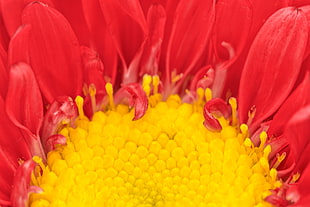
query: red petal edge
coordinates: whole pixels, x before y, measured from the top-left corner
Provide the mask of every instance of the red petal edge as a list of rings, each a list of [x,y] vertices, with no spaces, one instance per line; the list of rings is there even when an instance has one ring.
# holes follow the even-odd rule
[[[51,149],[50,140],[48,144],[48,140],[51,136],[56,134],[60,126],[64,123],[70,123],[74,118],[78,116],[77,110],[76,106],[74,102],[70,97],[66,96],[62,97],[59,97],[52,103],[47,112],[44,118],[44,119],[41,131],[41,137],[42,143],[46,151],[48,152],[48,149]]]
[[[130,102],[129,104],[130,106],[135,108],[135,114],[133,120],[137,120],[143,117],[143,116],[146,112],[148,108],[148,99],[141,85],[137,83],[133,83],[131,84],[123,85],[121,89],[119,90],[115,96],[115,98],[116,102],[120,102],[129,95],[130,97]]]
[[[23,207],[28,206],[28,201],[29,193],[34,193],[32,192],[38,193],[42,192],[42,189],[38,187],[33,186],[29,186],[30,182],[31,174],[35,168],[36,164],[33,160],[29,160],[25,162],[17,169],[17,170],[15,174],[14,183],[12,189],[11,198],[12,206],[15,207]]]
[[[204,123],[203,123],[205,127],[212,131],[219,131],[223,128],[222,127],[219,122],[214,116],[213,114],[216,113],[219,115],[223,116],[226,118],[228,118],[231,114],[231,109],[229,105],[223,100],[219,98],[215,98],[207,102],[204,107],[203,114],[205,119]]]

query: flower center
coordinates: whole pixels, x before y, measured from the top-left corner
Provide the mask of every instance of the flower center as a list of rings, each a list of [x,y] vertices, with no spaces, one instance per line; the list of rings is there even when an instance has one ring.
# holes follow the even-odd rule
[[[132,122],[133,112],[127,105],[117,105],[115,109],[104,112],[96,112],[90,122],[84,118],[77,120],[75,127],[67,126],[59,132],[67,138],[67,145],[58,147],[47,154],[47,164],[45,165],[36,157],[40,167],[32,178],[32,184],[42,188],[44,192],[31,194],[30,203],[31,207],[44,206],[169,206],[271,206],[263,199],[270,194],[270,190],[280,186],[281,182],[277,180],[277,171],[269,166],[268,157],[271,150],[270,146],[265,146],[266,134],[261,134],[261,145],[256,148],[247,136],[247,125],[233,126],[228,119],[218,118],[223,129],[219,132],[209,131],[203,124],[202,106],[198,107],[194,104],[182,103],[178,95],[168,97],[167,101],[157,103],[150,107],[142,118]]]

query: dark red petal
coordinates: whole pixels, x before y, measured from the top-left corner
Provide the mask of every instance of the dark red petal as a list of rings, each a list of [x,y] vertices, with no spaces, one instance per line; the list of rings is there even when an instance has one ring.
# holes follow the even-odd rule
[[[21,14],[24,7],[29,3],[33,1],[34,0],[0,0],[0,6],[1,12],[0,12],[3,17],[5,26],[10,36],[13,36],[17,29],[21,24]],[[48,0],[39,0],[42,2],[51,5],[51,2]]]
[[[269,127],[268,132],[269,137],[276,137],[281,135],[288,121],[297,110],[305,106],[306,105],[310,104],[310,98],[309,94],[310,90],[310,72],[307,72],[302,82],[294,91],[284,103],[274,117],[270,125],[270,129]]]
[[[204,126],[213,131],[219,131],[223,128],[222,127],[219,122],[215,117],[214,114],[228,118],[231,114],[231,109],[229,105],[223,100],[219,98],[215,98],[207,102],[204,107],[203,113],[205,120],[203,124],[204,124]]]
[[[113,41],[116,49],[120,57],[124,69],[127,70],[128,65],[132,60],[140,47],[144,39],[146,29],[145,24],[145,17],[141,13],[141,9],[137,0],[131,1],[126,1],[122,2],[118,0],[99,0],[101,7],[108,29],[112,36]],[[130,11],[130,9],[134,9],[134,11]],[[142,28],[141,25],[144,25]]]
[[[283,135],[287,139],[292,151],[296,161],[296,167],[295,172],[302,172],[303,169],[308,165],[310,158],[310,132],[309,128],[310,124],[310,105],[309,105],[301,109],[300,110],[292,116],[292,117],[284,131]]]
[[[140,2],[139,0],[128,0],[124,1],[120,0],[115,0],[120,7],[124,11],[133,19],[139,24],[143,31],[146,31],[146,27],[147,29],[145,18],[141,7]]]
[[[81,47],[81,53],[84,66],[84,81],[87,85],[94,84],[96,88],[97,91],[100,92],[105,91],[105,86],[106,82],[104,78],[104,67],[102,62],[97,53],[93,50],[89,48],[85,47]]]
[[[33,160],[29,160],[25,162],[17,169],[14,179],[14,183],[12,187],[11,198],[12,206],[15,207],[23,207],[28,206],[29,193],[34,192],[38,193],[43,191],[38,187],[30,186],[30,182],[31,174],[34,169],[36,165],[36,164]]]
[[[148,108],[148,99],[141,85],[137,83],[133,83],[131,84],[123,85],[121,89],[115,94],[115,99],[117,104],[118,103],[122,101],[126,98],[130,97],[129,104],[130,106],[135,108],[135,114],[133,120],[137,120],[141,118],[146,112]]]
[[[303,58],[304,53],[308,37],[307,21],[302,11],[294,8],[285,8],[278,11],[271,17],[268,20],[261,29],[253,43],[248,56],[241,79],[239,94],[239,116],[241,123],[245,123],[248,118],[248,112],[254,105],[256,108],[256,113],[252,124],[252,128],[256,128],[258,123],[274,113],[288,96],[292,89],[298,76]]]
[[[69,123],[78,115],[76,106],[72,99],[69,97],[58,97],[51,105],[46,113],[42,126],[41,133],[41,137],[42,143],[45,149],[47,150],[47,141],[49,137],[57,133],[60,127],[65,123]]]
[[[214,80],[214,70],[210,65],[205,67],[204,67],[199,70],[195,75],[192,80],[191,83],[190,87],[191,91],[196,91],[197,88],[201,88],[205,89],[210,87],[212,84]]]
[[[132,61],[128,69],[124,74],[123,83],[129,83],[138,82],[140,77],[141,77],[145,74],[154,75],[158,75],[158,64],[161,48],[161,44],[163,39],[166,16],[164,8],[160,5],[154,4],[149,9],[147,18],[148,34],[146,38],[141,47]]]
[[[24,2],[19,0],[1,0],[0,3],[1,10],[1,14],[4,20],[4,23],[9,35],[12,36],[20,25],[21,25],[21,21],[20,18],[21,14],[24,4]]]
[[[29,39],[29,45],[28,52],[31,59],[31,66],[34,71],[36,78],[45,98],[51,103],[55,97],[63,95],[69,95],[74,97],[81,92],[82,84],[82,76],[80,52],[79,45],[75,35],[66,19],[58,12],[56,10],[38,2],[33,2],[24,9],[22,16],[22,24],[31,24],[31,33]],[[21,50],[22,48],[17,47],[16,50]]]
[[[104,75],[111,80],[107,80],[113,84],[114,84],[117,78],[121,79],[121,76],[117,75],[117,60],[118,62],[117,52],[113,42],[112,36],[108,30],[104,17],[102,13],[99,1],[82,0],[81,2],[82,4],[84,15],[85,20],[90,33],[87,38],[91,41],[89,47],[99,53],[101,60],[104,60],[104,66],[110,70],[104,70]],[[79,20],[74,23],[80,24]]]
[[[290,5],[294,6],[298,6],[299,8],[299,6],[308,5],[310,4],[310,0],[291,0],[291,1]]]
[[[192,0],[194,1],[181,0],[176,9],[174,21],[172,25],[171,35],[168,42],[167,53],[165,53],[166,59],[165,78],[164,83],[168,85],[171,81],[171,74],[173,70],[176,70],[177,74],[183,74],[183,80],[191,72],[195,73],[194,68],[201,67],[201,65],[197,65],[199,61],[205,53],[206,45],[212,30],[215,15],[213,1],[205,0]],[[181,80],[178,84],[182,84]]]
[[[308,164],[308,165],[306,168],[301,174],[300,180],[297,182],[296,186],[297,187],[292,190],[297,190],[297,192],[288,191],[288,195],[286,196],[290,197],[291,195],[289,194],[293,193],[295,194],[298,193],[299,197],[300,195],[299,201],[295,204],[291,206],[296,207],[308,207],[310,202],[310,187],[309,189],[310,183],[310,164]]]
[[[216,6],[216,19],[214,27],[214,37],[215,51],[217,55],[221,60],[225,60],[229,59],[229,55],[226,48],[225,49],[222,45],[223,42],[229,43],[232,47],[237,55],[239,54],[245,45],[248,41],[249,36],[249,32],[252,24],[252,9],[250,4],[248,0],[239,0],[235,1],[225,0],[218,0]]]
[[[54,4],[54,8],[62,14],[70,24],[70,25],[74,31],[81,45],[89,45],[91,44],[91,40],[88,28],[87,27],[86,21],[84,17],[82,2],[81,0],[77,1],[71,0],[61,1],[63,0],[52,0]],[[93,1],[87,1],[90,2],[95,2]]]
[[[7,91],[8,77],[8,73],[6,68],[7,62],[6,64],[7,58],[7,54],[5,50],[4,49],[0,43],[0,45],[0,78],[0,95],[3,99],[6,95]]]

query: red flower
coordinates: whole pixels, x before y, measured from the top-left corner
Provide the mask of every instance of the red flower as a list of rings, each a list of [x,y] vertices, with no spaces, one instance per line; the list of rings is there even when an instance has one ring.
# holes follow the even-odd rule
[[[161,76],[159,89],[164,98],[176,93],[182,95],[184,102],[191,102],[198,98],[197,88],[211,88],[214,99],[206,103],[204,108],[205,126],[212,130],[221,130],[221,125],[213,115],[216,110],[226,118],[231,116],[233,110],[225,103],[230,95],[237,97],[239,122],[249,124],[252,142],[259,146],[260,142],[258,135],[262,131],[268,131],[268,143],[273,147],[268,162],[278,170],[278,177],[285,183],[265,199],[276,206],[306,206],[310,201],[308,186],[310,174],[309,155],[310,151],[309,138],[310,110],[309,43],[309,34],[310,8],[307,1],[257,1],[239,0],[235,2],[224,0],[216,1],[188,0],[174,1],[121,1],[98,0],[73,2],[53,0],[36,1],[0,0],[0,109],[1,113],[0,140],[1,175],[0,180],[0,206],[26,206],[29,192],[40,192],[39,188],[29,187],[31,173],[35,167],[35,162],[30,158],[37,155],[44,159],[47,152],[53,150],[56,144],[65,144],[64,137],[56,134],[59,126],[63,121],[69,122],[77,116],[77,110],[72,98],[83,94],[86,102],[84,111],[89,118],[103,104],[107,103],[111,94],[111,90],[115,90],[115,103],[123,103],[123,97],[130,97],[129,105],[135,108],[134,120],[140,119],[146,112],[148,105],[148,100],[141,83],[145,74]],[[112,83],[114,89],[107,89],[107,83]],[[285,156],[284,162],[279,161],[281,154]],[[96,97],[92,94],[92,90],[96,90]],[[302,6],[297,8],[288,6]]]

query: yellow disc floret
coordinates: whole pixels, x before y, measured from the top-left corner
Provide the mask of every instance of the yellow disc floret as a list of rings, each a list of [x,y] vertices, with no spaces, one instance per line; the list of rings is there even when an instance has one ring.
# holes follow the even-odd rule
[[[59,133],[67,137],[67,145],[58,147],[47,154],[47,162],[45,166],[40,159],[34,159],[39,165],[32,178],[32,184],[42,188],[44,192],[32,194],[29,199],[31,207],[44,206],[90,207],[105,206],[139,206],[144,207],[159,206],[184,206],[188,207],[217,206],[271,206],[263,199],[270,194],[270,190],[282,185],[277,179],[277,171],[269,166],[268,158],[271,148],[265,145],[266,133],[262,133],[260,146],[255,147],[249,138],[246,125],[237,126],[235,119],[229,120],[219,118],[222,128],[221,132],[212,132],[204,127],[203,122],[202,107],[197,110],[197,105],[182,103],[178,95],[168,97],[167,101],[153,104],[140,120],[132,121],[133,112],[127,105],[119,105],[105,112],[100,111],[95,113],[90,122],[84,115],[75,122],[76,127],[66,126]],[[230,101],[235,105],[235,100]]]

